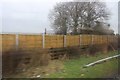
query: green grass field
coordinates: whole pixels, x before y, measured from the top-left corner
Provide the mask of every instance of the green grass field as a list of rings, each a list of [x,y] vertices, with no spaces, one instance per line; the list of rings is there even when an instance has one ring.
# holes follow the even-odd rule
[[[95,61],[101,59],[111,56],[118,54],[118,53],[116,50],[115,52],[111,52],[104,54],[106,53],[102,54],[104,53],[97,53],[96,55],[92,56],[88,56],[82,55],[80,58],[76,59],[71,59],[63,62],[64,66],[63,70],[56,72],[47,76],[44,77],[53,78],[100,78],[113,77],[116,73],[117,75],[118,69],[118,60],[117,58],[109,60],[105,62],[98,64],[97,64],[93,66],[91,66],[87,68],[83,68],[83,66],[87,64]]]

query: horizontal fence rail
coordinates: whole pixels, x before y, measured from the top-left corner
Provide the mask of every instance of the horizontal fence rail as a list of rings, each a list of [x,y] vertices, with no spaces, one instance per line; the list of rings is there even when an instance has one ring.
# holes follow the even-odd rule
[[[118,38],[117,36],[113,35],[44,35],[46,34],[40,35],[42,34],[38,35],[30,34],[31,35],[23,34],[0,34],[0,35],[2,39],[0,39],[2,41],[0,41],[1,43],[0,44],[2,45],[2,49],[3,51],[7,51],[11,49],[19,49],[17,48],[26,49],[41,48],[58,48],[69,47],[76,46],[91,45],[106,44],[114,42],[117,42]]]

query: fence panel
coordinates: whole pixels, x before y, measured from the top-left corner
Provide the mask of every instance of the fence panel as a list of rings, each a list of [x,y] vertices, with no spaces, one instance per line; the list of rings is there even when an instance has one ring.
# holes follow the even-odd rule
[[[92,35],[81,35],[80,39],[81,37],[81,45],[88,45],[92,44]]]
[[[108,36],[106,35],[102,35],[102,44],[107,44],[108,42],[108,38],[107,40]]]
[[[111,42],[114,42],[114,35],[110,35],[108,36],[108,40],[111,44]]]
[[[42,48],[42,35],[19,35],[19,48],[25,49],[24,48],[30,49],[33,48]]]
[[[93,38],[93,44],[99,44],[99,36],[98,35],[94,35]]]
[[[3,51],[8,51],[12,49],[15,49],[16,45],[16,36],[13,34],[2,34],[2,51],[5,52]]]
[[[70,46],[68,47],[73,46],[79,46],[80,42],[80,36],[78,35],[66,35],[66,47]]]
[[[108,35],[108,41],[109,43],[113,40],[110,39],[112,38],[111,35]]]
[[[64,46],[64,36],[62,35],[45,35],[45,48],[60,48]]]
[[[98,44],[103,44],[103,36],[102,35],[98,35],[99,40],[98,38]]]
[[[116,35],[112,36],[114,37],[113,42],[119,43],[118,42],[118,36],[114,36]]]

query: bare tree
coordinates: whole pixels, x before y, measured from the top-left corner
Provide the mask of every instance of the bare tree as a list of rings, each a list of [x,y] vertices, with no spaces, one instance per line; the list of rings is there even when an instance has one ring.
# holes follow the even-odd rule
[[[55,31],[55,33],[62,34],[67,34],[67,17],[68,17],[65,10],[67,10],[65,8],[65,4],[64,3],[61,3],[57,4],[54,8],[54,9],[51,13],[49,17],[52,24],[52,27]]]
[[[96,22],[100,20],[104,21],[108,19],[109,17],[109,15],[106,9],[105,3],[103,2],[63,2],[56,4],[56,5],[50,14],[49,17],[52,24],[52,26],[55,31],[55,33],[64,34],[68,34],[66,33],[72,32],[74,34],[79,34],[79,29],[82,28],[93,28],[95,26]]]

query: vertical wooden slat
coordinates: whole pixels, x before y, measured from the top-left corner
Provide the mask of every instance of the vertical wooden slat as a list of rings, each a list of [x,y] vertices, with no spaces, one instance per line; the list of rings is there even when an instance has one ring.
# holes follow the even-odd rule
[[[92,41],[91,39],[92,46],[94,43],[94,35],[90,35],[92,36]]]
[[[43,43],[42,47],[45,48],[45,34],[43,34],[42,37],[42,45]]]
[[[79,35],[79,46],[81,46],[81,35]]]
[[[64,47],[66,47],[66,41],[67,43],[66,36],[66,35],[64,35]]]

